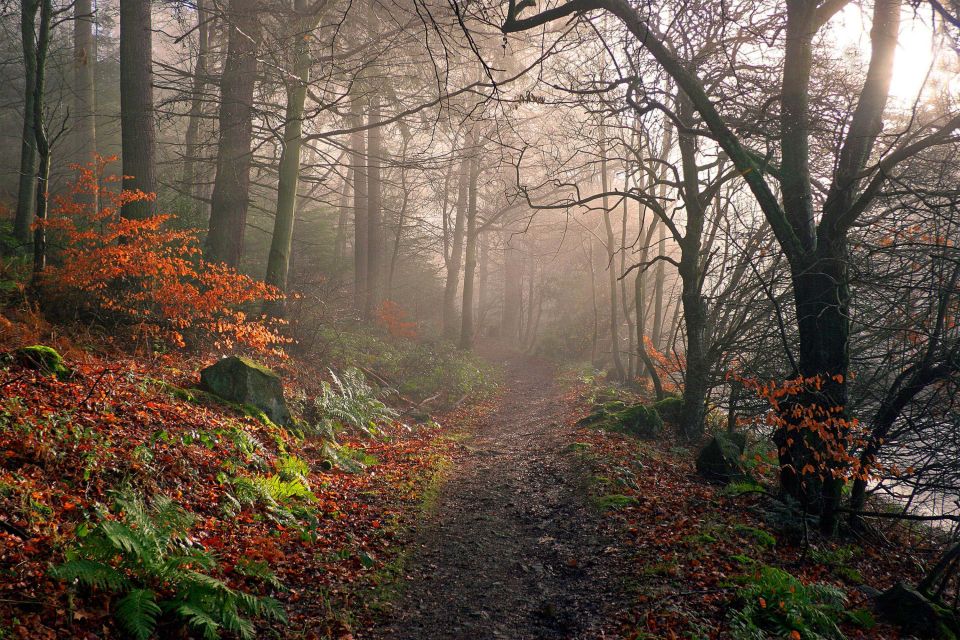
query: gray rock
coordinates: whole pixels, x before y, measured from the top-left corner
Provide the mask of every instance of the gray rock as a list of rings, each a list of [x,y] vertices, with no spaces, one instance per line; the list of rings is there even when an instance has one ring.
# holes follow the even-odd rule
[[[287,425],[290,421],[290,414],[283,395],[283,388],[281,379],[275,372],[246,358],[234,356],[223,359],[201,371],[201,385],[204,389],[225,400],[246,405],[251,405],[261,411],[273,422],[279,425]]]
[[[696,459],[696,466],[698,473],[711,482],[728,483],[744,475],[740,460],[743,450],[738,439],[732,438],[725,434],[717,434],[701,450]]]

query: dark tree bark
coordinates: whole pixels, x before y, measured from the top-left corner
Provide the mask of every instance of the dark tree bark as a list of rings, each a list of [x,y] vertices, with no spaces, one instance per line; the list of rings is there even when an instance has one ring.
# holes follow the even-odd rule
[[[229,25],[228,50],[220,83],[221,99],[219,114],[219,142],[208,233],[205,245],[205,257],[212,262],[221,262],[236,268],[242,259],[249,198],[253,104],[254,91],[257,77],[257,54],[261,31],[257,0],[231,0],[227,14]]]
[[[678,270],[682,282],[681,301],[683,307],[686,338],[684,388],[680,422],[681,430],[687,438],[693,440],[702,435],[706,410],[706,398],[709,387],[709,364],[706,333],[707,305],[702,293],[701,250],[704,221],[706,215],[704,198],[701,193],[697,160],[696,136],[687,132],[679,132],[679,145],[681,154],[683,187],[681,191],[686,210],[686,226],[683,236],[676,238],[680,246],[681,254]],[[680,95],[678,113],[683,121],[692,116],[692,106],[684,95]]]
[[[294,34],[294,46],[293,67],[296,77],[288,82],[286,112],[277,191],[278,195],[265,281],[286,295],[296,212],[300,171],[304,111],[310,72],[309,30],[313,25],[302,15],[306,10],[306,0],[295,0],[295,9],[301,16]],[[282,317],[285,305],[282,299],[267,303],[266,310],[271,317]]]
[[[207,82],[209,49],[209,27],[210,17],[207,10],[207,0],[196,0],[198,44],[197,56],[193,72],[190,109],[188,115],[188,122],[184,140],[185,144],[181,182],[181,193],[195,198],[199,195],[196,183],[196,166],[200,153],[200,128],[203,112],[204,94]]]
[[[33,123],[37,152],[36,197],[36,225],[34,231],[33,264],[34,283],[46,265],[46,241],[45,224],[47,217],[49,180],[51,160],[51,144],[44,119],[44,97],[47,55],[49,47],[51,23],[53,11],[52,0],[41,0],[39,25],[36,34],[35,64],[35,70],[33,92]]]
[[[120,89],[123,189],[153,194],[157,193],[155,128],[154,115],[152,58],[152,21],[150,0],[120,0]],[[129,218],[146,218],[154,213],[154,202],[149,199],[141,199],[122,206],[122,216]]]
[[[34,125],[34,102],[37,68],[36,50],[37,46],[36,29],[36,19],[40,4],[39,0],[24,0],[21,5],[21,41],[24,60],[25,85],[24,96],[24,115],[23,119],[17,205],[15,214],[14,229],[15,237],[25,246],[31,241],[31,228],[34,219],[36,198],[37,154],[37,144]]]

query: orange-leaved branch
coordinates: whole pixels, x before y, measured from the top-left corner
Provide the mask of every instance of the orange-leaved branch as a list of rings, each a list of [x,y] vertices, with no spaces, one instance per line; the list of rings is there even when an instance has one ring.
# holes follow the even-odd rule
[[[77,178],[65,196],[58,196],[52,216],[43,224],[62,236],[64,247],[43,279],[44,288],[109,323],[130,326],[140,334],[182,347],[191,339],[212,339],[215,347],[228,348],[239,345],[259,351],[269,351],[285,341],[276,327],[248,314],[247,309],[257,309],[262,301],[278,299],[281,294],[274,288],[220,264],[212,264],[202,259],[197,230],[173,228],[174,215],[162,214],[135,220],[120,216],[122,206],[130,202],[155,199],[155,194],[118,189],[120,176],[106,175],[104,169],[115,158],[99,158],[87,166],[76,166]]]
[[[741,377],[731,370],[727,377],[738,382],[768,403],[771,408],[762,419],[767,426],[782,434],[782,442],[778,442],[780,456],[798,447],[806,453],[792,456],[798,467],[793,471],[803,479],[871,480],[883,472],[896,473],[896,468],[883,468],[876,459],[863,460],[857,455],[868,445],[870,432],[857,418],[848,416],[845,407],[818,401],[825,396],[821,392],[828,381],[827,377],[818,375],[764,383],[752,378]],[[837,383],[842,382],[842,377],[838,374],[830,378]]]

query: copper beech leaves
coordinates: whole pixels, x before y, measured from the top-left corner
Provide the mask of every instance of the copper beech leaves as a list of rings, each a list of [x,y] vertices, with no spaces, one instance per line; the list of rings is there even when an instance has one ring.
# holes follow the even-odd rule
[[[212,337],[217,348],[226,349],[239,345],[261,352],[274,350],[285,341],[276,324],[268,324],[244,310],[281,297],[280,291],[226,266],[205,261],[201,256],[197,230],[175,228],[176,215],[159,213],[139,220],[120,217],[121,207],[132,202],[156,199],[154,194],[117,188],[122,177],[105,173],[114,157],[101,157],[86,166],[74,166],[78,175],[66,194],[58,197],[51,218],[44,223],[49,233],[62,236],[64,246],[55,265],[45,271],[43,282],[48,292],[134,328],[142,337],[161,340],[182,348],[189,338]],[[99,206],[92,206],[94,193]]]

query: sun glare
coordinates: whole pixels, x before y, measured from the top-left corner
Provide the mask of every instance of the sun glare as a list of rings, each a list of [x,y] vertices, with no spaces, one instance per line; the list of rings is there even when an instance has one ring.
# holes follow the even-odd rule
[[[928,87],[935,78],[938,70],[930,68],[934,64],[937,47],[935,34],[928,18],[923,17],[906,7],[902,12],[899,42],[895,60],[890,92],[894,102],[904,105],[914,102],[920,92]],[[860,52],[866,62],[870,49],[870,15],[860,6],[851,4],[834,19],[836,27],[833,32],[839,50]]]

